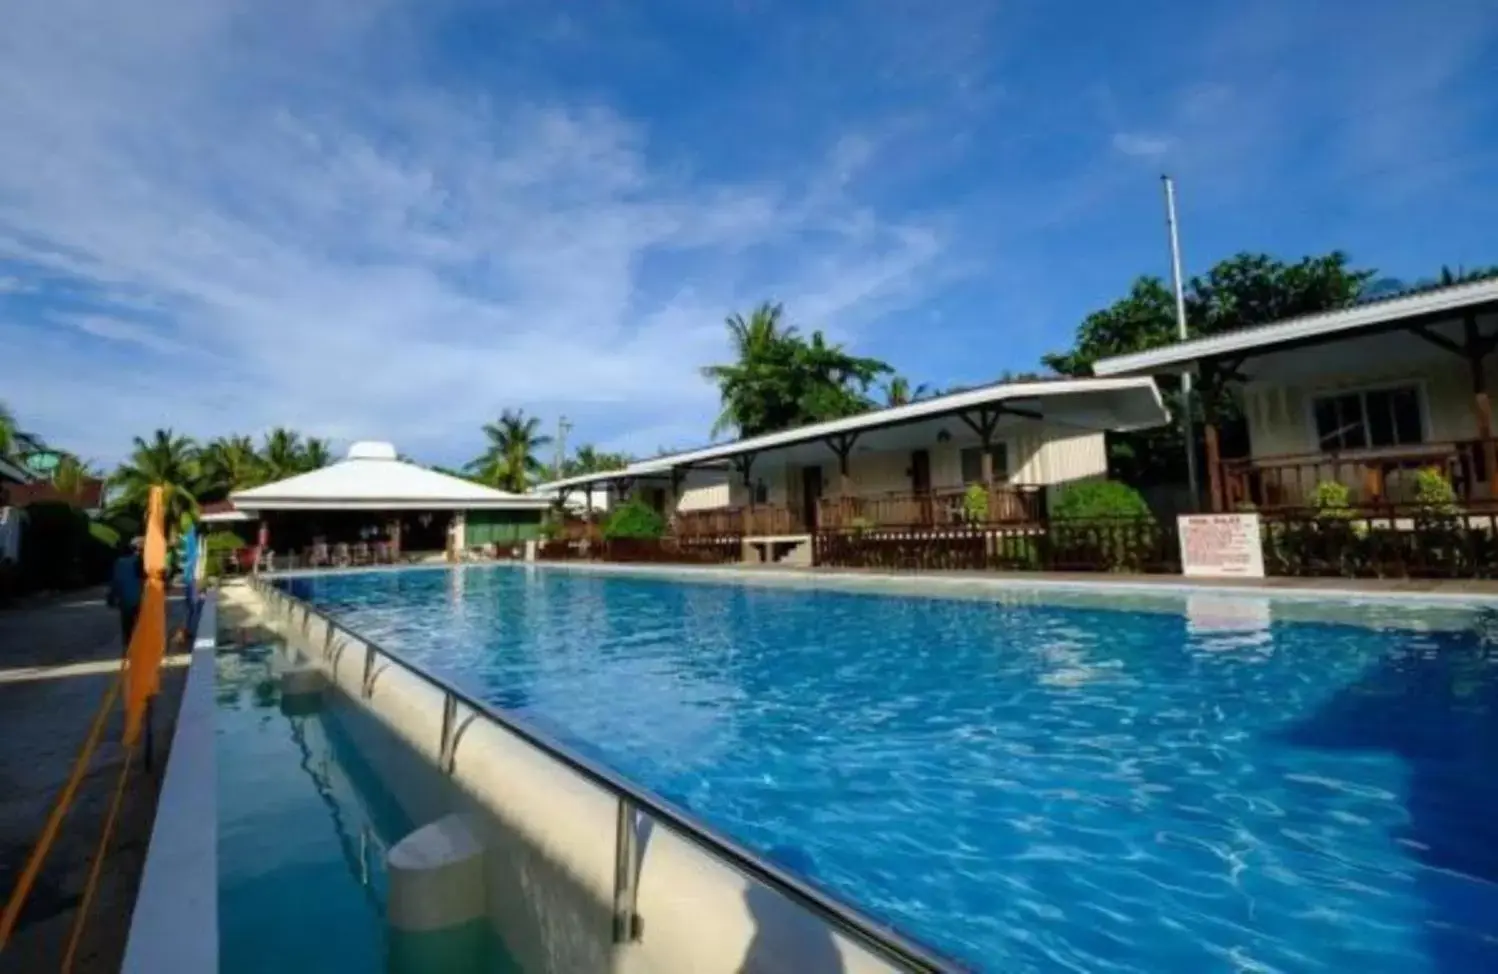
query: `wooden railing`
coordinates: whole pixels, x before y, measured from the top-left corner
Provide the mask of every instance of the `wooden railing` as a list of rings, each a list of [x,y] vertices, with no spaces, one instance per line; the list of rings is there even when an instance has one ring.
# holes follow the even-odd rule
[[[771,505],[757,505],[752,507],[716,509],[678,513],[672,517],[671,533],[678,538],[733,538],[805,534],[808,530],[799,512],[783,507]]]
[[[980,498],[969,499],[968,488],[946,488],[923,492],[893,492],[888,494],[827,498],[820,501],[818,527],[830,530],[860,527],[911,526],[934,527],[980,524],[1009,524],[1032,523],[1041,519],[1044,513],[1044,490],[1038,487],[993,486]]]
[[[1039,523],[823,530],[814,535],[813,560],[817,566],[910,570],[966,570],[1169,573],[1181,570],[1175,522],[1143,518],[1043,521]]]
[[[1355,507],[1380,507],[1414,502],[1415,476],[1420,469],[1436,468],[1448,479],[1461,503],[1493,500],[1488,481],[1484,442],[1476,440],[1426,444],[1405,448],[1305,454],[1233,459],[1221,462],[1222,508],[1229,511],[1251,506],[1260,510],[1292,509],[1310,506],[1319,483],[1334,482],[1347,486]]]

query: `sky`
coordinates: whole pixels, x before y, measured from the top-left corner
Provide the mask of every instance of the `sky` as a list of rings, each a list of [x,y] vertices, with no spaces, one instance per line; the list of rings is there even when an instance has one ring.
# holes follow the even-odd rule
[[[697,370],[728,355],[723,318],[768,299],[783,302],[789,318],[935,386],[978,383],[1067,346],[1080,319],[1122,295],[1138,274],[1169,274],[1159,174],[1176,176],[1188,274],[1244,249],[1291,258],[1341,248],[1359,265],[1413,280],[1449,266],[1498,264],[1498,7],[1489,0],[1285,0],[1116,3],[1106,0],[150,0],[8,4],[0,42],[0,395],[27,430],[105,466],[158,426],[203,438],[282,425],[335,440],[384,439],[427,462],[460,463],[481,450],[480,425],[509,407],[572,424],[571,440],[641,454],[705,442],[718,401]]]

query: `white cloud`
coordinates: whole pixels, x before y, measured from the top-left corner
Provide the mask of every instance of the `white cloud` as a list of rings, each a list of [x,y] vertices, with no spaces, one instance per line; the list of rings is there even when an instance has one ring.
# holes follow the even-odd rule
[[[508,405],[584,419],[575,435],[650,450],[620,431],[621,417],[642,430],[708,428],[716,403],[696,367],[723,354],[722,316],[764,297],[776,297],[812,324],[854,321],[862,308],[912,294],[922,268],[942,251],[935,228],[891,221],[839,195],[815,191],[829,178],[819,158],[795,179],[715,185],[677,175],[688,168],[651,154],[648,131],[605,107],[430,87],[404,69],[379,25],[402,12],[360,3],[313,2],[287,33],[282,4],[158,0],[126,9],[60,1],[19,8],[0,41],[0,255],[67,282],[91,304],[37,318],[0,317],[0,339],[37,366],[7,390],[10,407],[57,441],[106,460],[119,456],[131,435],[164,424],[202,436],[285,424],[332,437],[390,436],[406,449],[457,457],[477,447],[477,425]],[[851,141],[833,159],[847,173],[859,164]]]
[[[1166,155],[1174,145],[1174,141],[1171,137],[1132,132],[1115,132],[1112,137],[1112,144],[1115,150],[1127,156],[1142,158],[1156,158]]]
[[[159,331],[141,323],[101,314],[64,314],[53,317],[57,322],[99,339],[136,346],[159,353],[182,353],[188,351],[186,346],[165,336]]]

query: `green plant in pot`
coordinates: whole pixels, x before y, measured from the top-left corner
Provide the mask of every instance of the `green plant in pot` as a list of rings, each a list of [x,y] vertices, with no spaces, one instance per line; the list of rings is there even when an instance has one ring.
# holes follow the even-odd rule
[[[989,491],[981,484],[972,484],[966,488],[963,496],[962,505],[963,520],[971,524],[982,524],[988,522],[990,511],[990,504]]]

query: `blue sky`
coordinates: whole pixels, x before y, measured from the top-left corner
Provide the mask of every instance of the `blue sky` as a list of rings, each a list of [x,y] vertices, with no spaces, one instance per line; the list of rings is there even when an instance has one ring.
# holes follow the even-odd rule
[[[478,425],[507,406],[574,420],[573,440],[639,452],[703,441],[717,402],[696,368],[724,356],[723,315],[773,297],[802,328],[818,327],[917,380],[948,386],[1034,366],[1041,352],[1066,346],[1079,319],[1124,292],[1135,275],[1167,270],[1158,173],[1178,177],[1188,272],[1244,248],[1292,257],[1339,247],[1389,275],[1416,278],[1448,265],[1498,264],[1498,7],[1489,2],[1044,2],[1040,0],[493,0],[142,0],[129,4],[55,0],[11,7],[0,46],[0,395],[28,427],[103,464],[121,457],[132,435],[168,425],[200,437],[285,424],[335,439],[392,438],[405,453],[450,463],[478,452]]]

